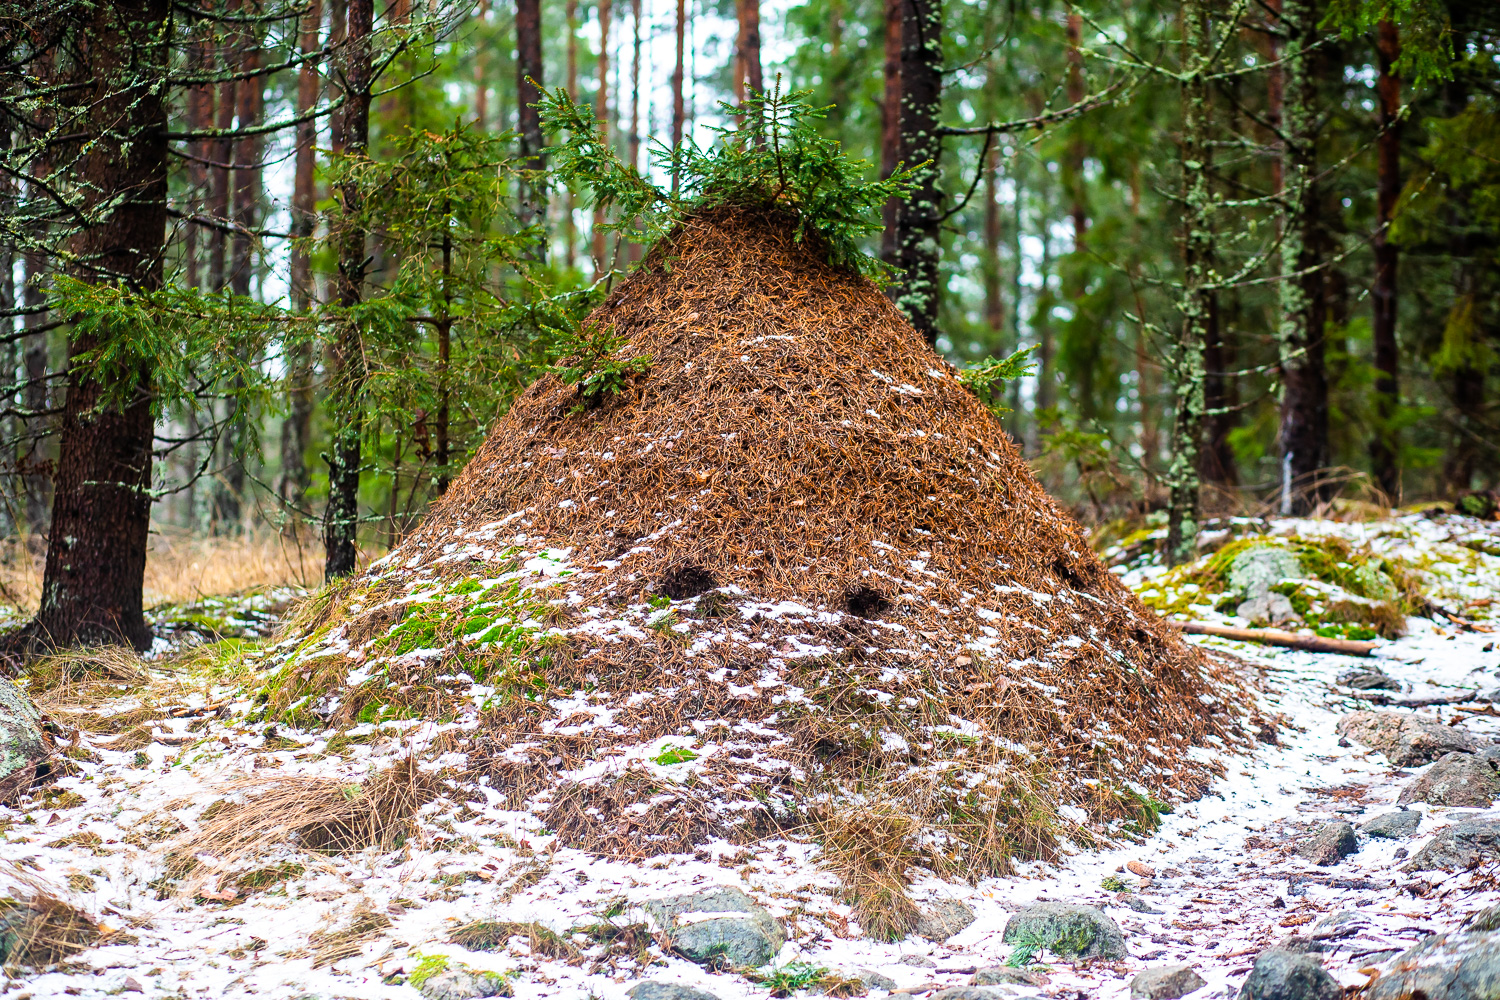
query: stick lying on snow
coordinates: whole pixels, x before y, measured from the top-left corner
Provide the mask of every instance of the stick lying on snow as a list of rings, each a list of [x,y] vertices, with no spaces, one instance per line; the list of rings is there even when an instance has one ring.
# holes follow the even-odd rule
[[[1296,633],[1278,629],[1250,629],[1216,625],[1198,622],[1185,622],[1171,621],[1172,626],[1189,634],[1201,634],[1317,652],[1367,656],[1380,644],[1375,641],[1348,640]]]

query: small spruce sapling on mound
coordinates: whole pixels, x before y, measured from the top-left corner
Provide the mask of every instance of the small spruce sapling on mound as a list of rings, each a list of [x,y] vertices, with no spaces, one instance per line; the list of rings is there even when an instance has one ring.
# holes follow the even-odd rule
[[[614,220],[604,227],[643,244],[651,245],[692,214],[719,207],[752,208],[774,206],[792,211],[796,219],[795,235],[798,242],[813,234],[823,245],[829,263],[878,279],[888,276],[888,265],[861,250],[859,240],[881,230],[880,208],[892,198],[904,198],[913,188],[913,171],[903,165],[884,180],[867,180],[868,164],[845,154],[840,144],[819,134],[818,125],[828,111],[805,102],[810,90],[782,94],[779,79],[775,90],[752,96],[739,106],[720,104],[738,126],[715,128],[717,140],[704,149],[690,139],[674,149],[653,140],[652,160],[666,172],[681,177],[680,195],[674,195],[654,185],[633,166],[625,164],[607,143],[590,108],[574,103],[563,88],[543,95],[540,106],[543,129],[554,138],[567,134],[551,151],[554,172],[564,183],[576,183],[592,190],[596,205],[613,212]]]

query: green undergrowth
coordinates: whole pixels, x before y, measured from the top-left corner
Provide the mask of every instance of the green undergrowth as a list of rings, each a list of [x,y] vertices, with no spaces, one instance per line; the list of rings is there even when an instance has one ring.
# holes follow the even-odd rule
[[[402,586],[391,580],[376,580],[358,587],[335,586],[309,600],[286,631],[294,637],[280,647],[279,665],[266,676],[256,696],[256,717],[309,729],[339,723],[378,723],[411,718],[448,718],[461,709],[477,684],[492,688],[476,707],[482,710],[513,701],[539,701],[549,689],[548,671],[566,648],[566,639],[543,624],[558,611],[513,575],[520,565],[512,556],[491,578],[468,577],[444,581],[421,580]]]

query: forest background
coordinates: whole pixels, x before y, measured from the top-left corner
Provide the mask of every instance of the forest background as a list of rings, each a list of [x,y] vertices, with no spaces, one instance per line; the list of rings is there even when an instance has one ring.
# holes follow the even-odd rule
[[[939,351],[973,378],[1052,491],[1090,523],[1165,517],[1172,557],[1186,557],[1202,518],[1219,513],[1313,513],[1342,496],[1395,504],[1443,496],[1490,515],[1500,456],[1496,423],[1500,208],[1500,9],[1456,0],[1139,0],[1118,4],[833,0],[520,0],[515,5],[369,0],[8,0],[0,6],[0,317],[0,527],[12,562],[41,585],[13,599],[37,609],[27,642],[150,641],[140,610],[148,553],[191,538],[266,539],[294,575],[339,577],[400,540],[471,455],[496,415],[539,373],[628,379],[609,334],[579,324],[650,240],[621,191],[589,184],[589,169],[557,170],[555,153],[582,134],[665,191],[691,186],[676,147],[763,138],[762,91],[828,107],[815,126],[876,179],[913,167],[911,196],[891,201],[863,249],[889,263],[889,293]],[[1025,351],[1033,369],[1022,378],[986,380],[989,361]]]

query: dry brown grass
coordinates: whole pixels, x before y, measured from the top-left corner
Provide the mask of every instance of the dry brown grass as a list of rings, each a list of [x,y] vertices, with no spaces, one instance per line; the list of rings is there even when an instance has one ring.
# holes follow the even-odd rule
[[[900,940],[919,920],[918,908],[905,892],[911,881],[911,869],[925,860],[917,844],[922,825],[909,815],[887,804],[832,810],[817,821],[815,835],[822,845],[821,865],[838,878],[863,934],[881,940]]]
[[[58,898],[50,886],[14,865],[8,865],[0,874],[0,966],[22,966],[41,967],[55,964],[99,941],[103,929],[84,912]]]
[[[316,587],[322,581],[323,557],[321,542],[262,530],[238,536],[200,537],[176,529],[157,527],[150,536],[144,586],[145,606],[193,602],[204,597],[239,593],[254,589],[285,585]],[[28,615],[34,613],[39,605],[46,540],[38,536],[0,538],[0,602]]]
[[[362,901],[353,912],[348,922],[342,927],[332,930],[315,932],[309,935],[309,943],[313,950],[313,968],[319,968],[359,954],[367,942],[377,937],[384,931],[392,926],[392,921],[387,915],[374,910],[367,901]]]
[[[279,775],[262,778],[246,777],[224,785],[219,792],[243,800],[208,809],[198,829],[173,844],[166,858],[171,876],[188,880],[183,889],[195,890],[203,878],[213,877],[227,883],[273,848],[293,847],[316,852],[342,853],[392,845],[409,833],[417,810],[436,795],[436,778],[419,770],[410,757],[358,784],[298,775]],[[209,871],[204,857],[214,859]]]

